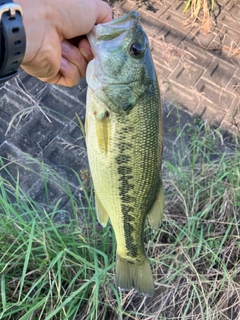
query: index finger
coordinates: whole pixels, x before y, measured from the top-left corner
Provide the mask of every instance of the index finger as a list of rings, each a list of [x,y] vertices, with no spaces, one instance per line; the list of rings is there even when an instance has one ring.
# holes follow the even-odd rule
[[[62,15],[62,21],[59,21],[59,25],[57,29],[60,30],[59,35],[62,31],[62,39],[69,39],[83,35],[84,35],[90,32],[95,24],[104,23],[112,20],[112,11],[109,5],[105,2],[101,0],[69,0],[68,6],[66,6],[65,10],[61,11]]]
[[[109,22],[110,21],[112,20],[112,11],[108,4],[106,2],[102,1],[100,1],[99,4],[101,6],[101,10],[99,11],[99,15],[98,15],[96,20],[96,24]]]

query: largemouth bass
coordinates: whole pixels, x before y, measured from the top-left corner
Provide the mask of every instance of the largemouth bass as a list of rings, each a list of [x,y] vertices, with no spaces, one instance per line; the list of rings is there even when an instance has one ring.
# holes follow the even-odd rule
[[[149,296],[154,295],[154,281],[144,248],[144,225],[147,215],[152,228],[158,229],[162,220],[164,198],[161,177],[161,162],[163,137],[161,119],[161,105],[157,78],[153,64],[146,34],[139,23],[140,14],[134,11],[126,15],[110,22],[94,26],[88,37],[94,56],[87,69],[87,81],[88,85],[86,117],[86,140],[89,163],[95,190],[95,200],[97,216],[100,223],[105,226],[110,218],[115,234],[117,243],[116,266],[116,283],[119,288],[125,290],[133,288]]]

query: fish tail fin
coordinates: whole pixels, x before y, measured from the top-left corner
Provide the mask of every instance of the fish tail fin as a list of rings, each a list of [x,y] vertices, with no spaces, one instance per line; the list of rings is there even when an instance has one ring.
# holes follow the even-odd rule
[[[116,283],[120,290],[128,290],[134,288],[141,293],[151,297],[154,295],[154,283],[152,274],[149,263],[145,256],[142,264],[136,264],[127,260],[123,258],[117,254],[116,259]]]

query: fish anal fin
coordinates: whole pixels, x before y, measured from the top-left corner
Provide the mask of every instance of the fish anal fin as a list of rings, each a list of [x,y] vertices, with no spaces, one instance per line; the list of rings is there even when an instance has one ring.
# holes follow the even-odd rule
[[[129,290],[133,288],[147,296],[152,297],[154,294],[154,283],[152,274],[149,263],[146,257],[143,260],[143,264],[137,264],[129,261],[117,254],[116,259],[116,284],[120,290]]]
[[[156,230],[157,229],[160,227],[162,219],[164,208],[164,194],[163,190],[162,183],[161,181],[158,193],[153,205],[148,214],[148,219],[151,227]]]
[[[100,224],[104,227],[105,227],[108,221],[108,214],[104,207],[103,206],[96,193],[95,194],[95,204],[96,208],[97,218]]]

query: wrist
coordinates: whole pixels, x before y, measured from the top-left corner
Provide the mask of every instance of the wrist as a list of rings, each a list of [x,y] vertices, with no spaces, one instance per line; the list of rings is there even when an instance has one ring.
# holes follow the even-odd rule
[[[22,62],[23,64],[24,62],[33,59],[33,52],[32,48],[34,43],[36,42],[36,38],[38,38],[37,30],[36,29],[36,22],[38,18],[36,15],[36,10],[38,13],[40,8],[38,8],[35,4],[36,0],[12,0],[17,4],[18,4],[22,7],[23,13],[23,23],[25,31],[26,39],[26,49],[23,61]],[[43,17],[39,16],[39,20]],[[36,50],[40,49],[36,47],[35,50]],[[40,29],[38,33],[41,33]]]
[[[23,59],[25,51],[26,45],[26,40],[25,33],[22,21],[22,10],[20,6],[16,4],[11,1],[4,0],[0,0],[0,22],[1,26],[0,31],[0,83],[8,80],[17,74],[17,70],[21,63]]]

